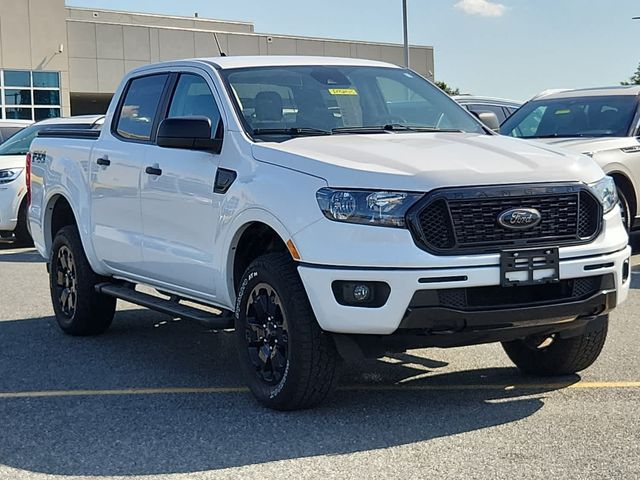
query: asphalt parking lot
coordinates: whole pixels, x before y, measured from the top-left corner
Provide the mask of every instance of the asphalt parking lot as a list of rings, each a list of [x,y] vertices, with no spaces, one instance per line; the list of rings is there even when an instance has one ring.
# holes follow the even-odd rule
[[[33,250],[13,249],[11,245],[0,246],[0,479],[89,478],[334,478],[502,478],[640,479],[640,290],[640,266],[634,274],[630,299],[613,313],[608,342],[599,361],[584,374],[552,380],[520,376],[497,345],[447,350],[421,350],[380,360],[344,366],[340,390],[321,409],[281,414],[258,407],[242,385],[228,333],[207,331],[199,325],[181,321],[122,303],[111,330],[101,337],[74,338],[63,335],[55,325],[49,298],[45,265]]]

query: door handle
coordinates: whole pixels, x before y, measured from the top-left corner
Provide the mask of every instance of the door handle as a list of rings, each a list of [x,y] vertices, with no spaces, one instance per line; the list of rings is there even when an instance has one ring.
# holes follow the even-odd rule
[[[111,161],[106,158],[98,158],[96,162],[98,165],[103,166],[109,166]]]
[[[162,175],[162,170],[159,168],[148,166],[150,167],[146,167],[145,172],[150,175],[153,175],[158,176]]]

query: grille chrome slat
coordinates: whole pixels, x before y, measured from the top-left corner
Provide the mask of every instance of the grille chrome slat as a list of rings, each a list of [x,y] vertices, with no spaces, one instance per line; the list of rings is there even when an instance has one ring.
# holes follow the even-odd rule
[[[505,248],[529,247],[552,244],[564,245],[586,243],[595,237],[601,229],[602,211],[599,201],[585,188],[575,184],[568,185],[495,187],[439,190],[428,196],[409,213],[408,219],[417,244],[426,250],[439,254],[497,252]],[[542,218],[538,224],[528,229],[511,230],[499,225],[497,219],[500,214],[511,208],[531,208],[539,211]]]

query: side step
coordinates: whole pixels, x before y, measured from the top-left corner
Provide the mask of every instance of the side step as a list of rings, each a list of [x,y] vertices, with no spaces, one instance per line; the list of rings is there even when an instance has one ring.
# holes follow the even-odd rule
[[[164,299],[138,291],[131,287],[127,286],[110,283],[102,283],[95,286],[97,292],[110,296],[160,312],[173,316],[196,321],[211,329],[231,329],[235,326],[233,316],[230,312],[223,312],[222,315],[218,315],[179,303],[179,300],[173,299]]]

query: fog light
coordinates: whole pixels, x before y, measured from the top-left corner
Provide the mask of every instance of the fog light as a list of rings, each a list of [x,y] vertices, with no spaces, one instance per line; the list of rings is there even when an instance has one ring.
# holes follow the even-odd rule
[[[370,296],[370,290],[368,286],[363,284],[356,284],[353,290],[353,298],[358,302],[364,302],[368,300]]]
[[[332,282],[332,289],[337,302],[341,305],[348,306],[370,308],[378,308],[384,306],[388,299],[390,294],[390,287],[386,282],[370,281],[337,281]]]

